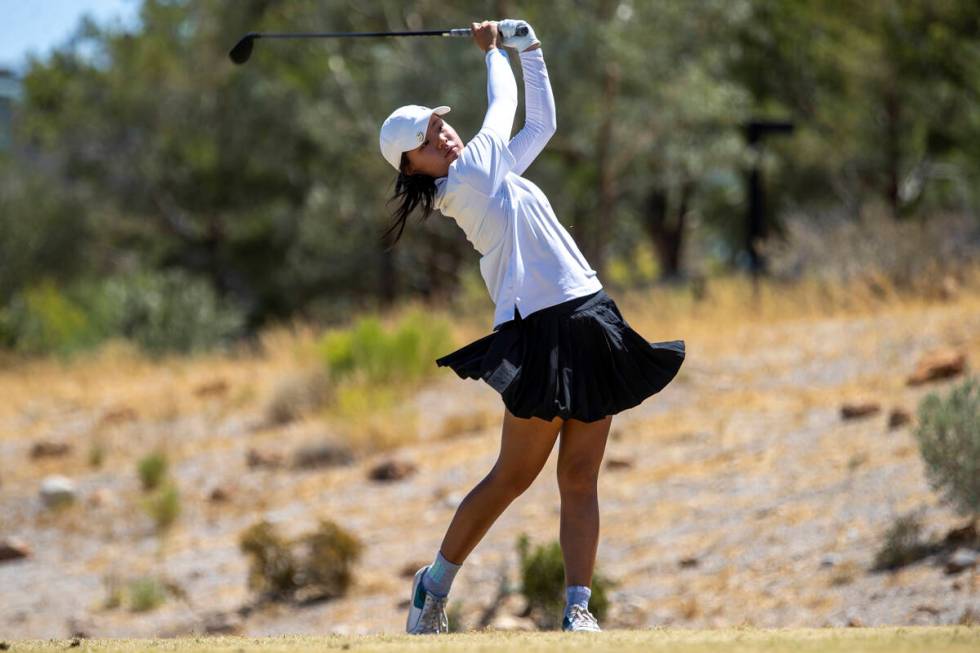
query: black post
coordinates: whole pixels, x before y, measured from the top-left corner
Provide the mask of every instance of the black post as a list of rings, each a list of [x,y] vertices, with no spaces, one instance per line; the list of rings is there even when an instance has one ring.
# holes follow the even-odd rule
[[[756,152],[747,179],[747,193],[746,240],[745,245],[750,257],[750,267],[754,280],[766,270],[766,262],[758,247],[758,242],[768,237],[768,225],[761,165],[763,138],[770,134],[788,134],[794,130],[794,124],[786,121],[773,121],[753,120],[743,126],[748,144]]]

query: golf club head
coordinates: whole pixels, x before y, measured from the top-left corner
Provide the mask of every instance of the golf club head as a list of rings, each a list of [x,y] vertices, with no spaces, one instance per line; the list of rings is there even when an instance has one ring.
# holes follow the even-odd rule
[[[254,40],[258,36],[254,33],[249,33],[240,39],[238,43],[230,50],[229,55],[230,59],[236,64],[241,65],[248,61],[252,53]]]

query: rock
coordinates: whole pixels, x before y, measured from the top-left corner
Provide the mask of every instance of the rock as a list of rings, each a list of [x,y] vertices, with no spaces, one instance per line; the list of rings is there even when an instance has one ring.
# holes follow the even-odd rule
[[[40,493],[41,500],[47,508],[54,508],[72,503],[76,500],[77,496],[76,490],[73,482],[64,476],[55,475],[44,478],[41,484]]]
[[[841,562],[841,556],[836,553],[830,553],[823,555],[820,561],[820,568],[826,568],[833,567]]]
[[[843,404],[841,408],[841,415],[844,420],[853,419],[877,414],[880,410],[880,404],[872,401],[859,401],[857,402],[848,402]]]
[[[71,452],[72,446],[68,443],[62,442],[42,441],[38,441],[31,447],[30,456],[33,459],[52,457],[63,457]]]
[[[247,465],[250,469],[261,468],[278,468],[283,466],[284,462],[284,456],[278,452],[264,452],[251,448],[247,451],[246,458]]]
[[[501,614],[494,618],[488,627],[491,629],[505,631],[536,631],[537,627],[531,619],[519,617],[507,614]]]
[[[692,556],[683,558],[678,561],[678,566],[681,568],[693,568],[699,566],[699,560],[694,556]]]
[[[0,562],[4,562],[26,558],[31,556],[31,550],[23,541],[18,538],[14,537],[0,540]]]
[[[606,464],[606,468],[610,470],[614,470],[629,469],[633,467],[632,461],[626,459],[614,458],[608,458]]]
[[[891,411],[888,420],[888,429],[895,429],[910,423],[912,420],[912,415],[908,410],[901,408],[896,408]]]
[[[977,564],[978,557],[978,553],[973,550],[961,547],[955,550],[948,560],[945,568],[946,574],[955,574],[972,567]]]
[[[855,616],[848,617],[847,624],[846,622],[847,627],[864,627],[864,622],[859,617]]]
[[[243,620],[241,616],[234,612],[224,612],[217,611],[206,613],[202,618],[202,628],[205,634],[225,634],[236,635],[241,634],[244,626]]]
[[[212,489],[208,496],[208,500],[215,503],[226,502],[230,501],[232,493],[231,489],[225,485],[218,485]]]
[[[350,449],[345,445],[337,442],[328,441],[318,444],[305,446],[296,451],[293,458],[293,468],[300,469],[313,469],[350,464],[353,460],[353,455]]]
[[[413,463],[407,461],[389,460],[378,465],[371,469],[368,476],[371,480],[383,482],[401,480],[415,473],[417,469]]]
[[[971,547],[980,547],[980,540],[975,526],[971,523],[963,527],[950,530],[944,538],[944,544],[951,547],[961,545],[965,545]]]
[[[966,352],[951,350],[941,350],[925,356],[920,360],[914,372],[907,380],[907,385],[916,386],[929,382],[953,378],[963,373],[966,367]]]

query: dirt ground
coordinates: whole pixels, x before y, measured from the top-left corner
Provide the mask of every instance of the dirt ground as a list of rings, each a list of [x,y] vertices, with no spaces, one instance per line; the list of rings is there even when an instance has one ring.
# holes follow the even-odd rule
[[[347,437],[350,426],[315,414],[281,426],[268,424],[265,403],[276,381],[304,369],[297,357],[222,357],[153,363],[123,351],[76,363],[39,362],[0,368],[0,539],[16,537],[31,549],[28,558],[0,563],[0,629],[6,638],[171,636],[213,630],[249,635],[402,633],[411,578],[401,573],[431,561],[459,501],[490,469],[497,453],[502,405],[498,395],[482,382],[461,380],[446,369],[399,406],[406,442],[385,452],[359,456],[352,465],[305,471],[247,466],[247,450],[291,451],[303,444]],[[681,373],[666,390],[614,418],[600,485],[601,532],[597,569],[616,581],[605,629],[677,626],[694,629],[735,626],[784,627],[975,624],[980,620],[977,566],[950,575],[936,556],[893,572],[870,572],[875,553],[895,518],[915,510],[933,538],[965,523],[930,490],[913,434],[916,405],[929,392],[946,392],[958,379],[911,387],[905,381],[922,355],[947,347],[965,352],[970,365],[980,364],[980,296],[965,292],[952,301],[887,306],[853,314],[692,326],[688,332],[665,331],[634,299],[620,304],[627,318],[648,340],[686,339],[688,355]],[[325,515],[355,533],[366,545],[348,596],[304,606],[273,606],[248,611],[247,561],[237,547],[240,532],[262,517],[292,536],[309,530]],[[515,539],[525,531],[536,544],[557,538],[559,508],[554,453],[539,478],[501,517],[464,564],[449,599],[465,628],[473,628],[493,602],[502,580],[517,585]],[[169,535],[158,537],[140,505],[136,460],[161,443],[167,447],[181,494],[181,515]],[[168,579],[171,595],[161,607],[145,613],[107,607],[107,576],[124,579],[153,574]],[[41,479],[50,474],[65,474],[77,484],[78,502],[63,511],[46,510],[37,494]],[[369,481],[368,470],[389,457],[414,463],[418,472],[399,482]],[[525,628],[520,600],[514,595],[496,607],[500,628]],[[842,420],[841,404],[858,400],[878,402],[880,411],[862,419]],[[71,451],[62,457],[32,458],[31,447],[40,440],[71,443]],[[888,414],[897,407],[913,413],[913,423],[889,429]],[[87,463],[94,442],[104,447],[105,462],[97,469]],[[219,485],[229,500],[208,500]]]

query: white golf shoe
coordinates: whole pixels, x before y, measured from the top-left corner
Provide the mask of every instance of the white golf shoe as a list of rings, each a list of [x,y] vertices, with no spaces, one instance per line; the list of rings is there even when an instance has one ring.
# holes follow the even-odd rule
[[[445,611],[447,597],[439,597],[425,590],[422,579],[430,565],[426,565],[417,571],[414,577],[412,588],[412,595],[406,626],[406,632],[410,634],[443,633],[448,633],[448,621]]]
[[[562,631],[593,632],[602,632],[595,617],[590,613],[588,609],[581,606],[573,604],[568,610],[563,618]]]

